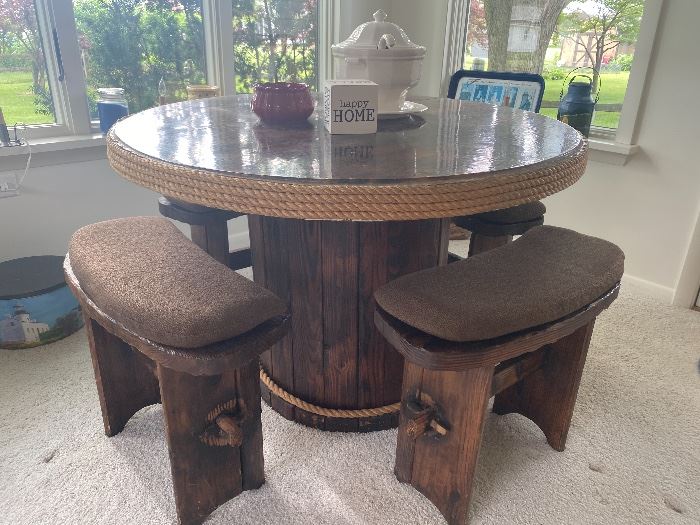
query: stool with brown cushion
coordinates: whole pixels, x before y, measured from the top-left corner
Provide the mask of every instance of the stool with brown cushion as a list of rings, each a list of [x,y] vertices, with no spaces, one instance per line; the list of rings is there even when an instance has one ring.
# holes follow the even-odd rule
[[[436,505],[451,525],[466,522],[468,507],[488,400],[495,394],[494,411],[499,414],[517,412],[533,420],[542,430],[552,448],[563,452],[595,319],[617,296],[625,258],[618,247],[606,241],[560,228],[543,226],[530,230],[514,242],[452,264],[404,276],[382,287],[374,294],[378,305],[374,320],[381,333],[406,358],[395,470],[398,479],[415,487]]]
[[[511,242],[514,235],[521,235],[532,228],[543,224],[546,207],[542,202],[532,202],[510,208],[483,213],[471,216],[457,217],[453,219],[454,224],[471,232],[469,251],[469,256],[484,252]]]
[[[144,217],[114,220],[87,226],[74,233],[64,265],[66,280],[83,308],[106,436],[119,434],[133,414],[144,407],[162,401],[178,518],[182,524],[201,523],[214,508],[243,491],[260,487],[264,481],[258,356],[282,337],[288,327],[286,305],[270,292],[225,267],[193,244],[168,219]]]
[[[235,270],[251,266],[251,255],[250,248],[244,248],[229,252],[229,245],[227,221],[244,215],[236,212],[211,208],[187,203],[165,197],[159,197],[159,210],[162,216],[190,225],[192,241],[215,259]]]

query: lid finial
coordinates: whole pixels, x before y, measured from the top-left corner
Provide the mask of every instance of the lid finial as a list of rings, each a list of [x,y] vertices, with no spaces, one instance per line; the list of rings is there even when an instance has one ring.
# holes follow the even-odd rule
[[[382,22],[386,21],[387,17],[387,13],[383,10],[379,8],[373,15],[375,22]]]

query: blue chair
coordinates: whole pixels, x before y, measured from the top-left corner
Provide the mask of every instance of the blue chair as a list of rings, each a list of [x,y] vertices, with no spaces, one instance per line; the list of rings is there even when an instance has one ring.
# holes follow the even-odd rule
[[[543,77],[537,74],[465,70],[460,70],[452,76],[448,92],[448,98],[499,105],[538,113],[541,106],[545,85]],[[514,235],[521,235],[533,227],[543,225],[546,208],[542,202],[532,202],[506,209],[469,216],[457,217],[453,219],[454,224],[471,232],[469,256],[484,252],[512,241]]]

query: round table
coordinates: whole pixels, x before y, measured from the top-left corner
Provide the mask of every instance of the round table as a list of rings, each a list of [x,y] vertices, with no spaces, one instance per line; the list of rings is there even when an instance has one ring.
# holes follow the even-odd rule
[[[186,203],[248,214],[254,279],[287,301],[293,318],[290,334],[263,356],[262,367],[276,385],[299,400],[330,409],[374,409],[396,404],[400,399],[403,361],[374,328],[372,294],[379,286],[401,275],[446,263],[449,218],[509,207],[543,198],[575,183],[585,171],[587,142],[572,128],[545,116],[508,108],[446,99],[415,98],[430,108],[425,113],[395,120],[380,120],[377,135],[329,135],[316,114],[305,124],[291,127],[265,125],[251,112],[249,96],[206,99],[163,106],[139,113],[117,123],[107,135],[108,155],[114,170],[129,180]],[[398,423],[396,406],[362,417],[329,417],[298,408],[263,385],[263,398],[284,417],[326,430],[364,431],[390,428]]]

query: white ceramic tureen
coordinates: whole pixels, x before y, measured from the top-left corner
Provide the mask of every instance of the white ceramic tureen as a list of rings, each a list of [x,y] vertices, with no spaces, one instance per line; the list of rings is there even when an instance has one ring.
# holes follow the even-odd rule
[[[427,48],[411,43],[404,30],[395,24],[386,21],[387,15],[384,11],[380,10],[374,13],[374,21],[365,23],[357,27],[346,41],[332,46],[332,53],[335,59],[335,79],[366,79],[379,84],[379,114],[400,111],[405,101],[407,91],[420,81],[422,64]]]

